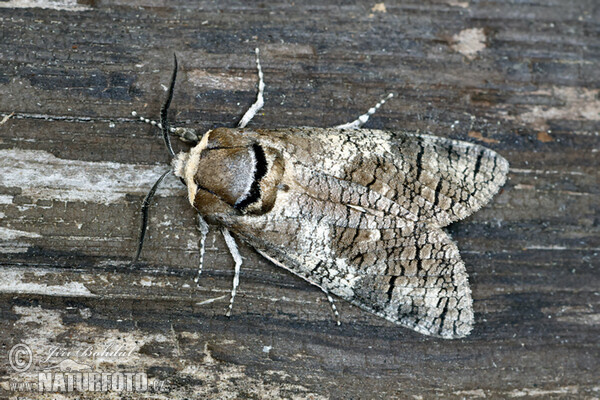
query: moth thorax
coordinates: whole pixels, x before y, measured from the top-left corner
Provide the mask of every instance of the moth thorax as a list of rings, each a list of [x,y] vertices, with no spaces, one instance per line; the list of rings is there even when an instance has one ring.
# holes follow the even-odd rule
[[[183,179],[188,187],[190,203],[203,214],[239,212],[244,213],[261,213],[272,209],[276,196],[277,188],[283,172],[283,165],[279,153],[269,149],[265,149],[258,144],[254,143],[240,146],[204,148],[198,153],[193,150],[189,153],[180,153],[173,163],[175,174]]]
[[[265,168],[266,166],[264,162],[257,164],[257,155],[253,148],[242,147],[238,148],[208,149],[203,152],[198,164],[198,169],[195,179],[199,187],[207,190],[215,194],[222,200],[230,205],[242,208],[252,195],[252,189],[258,167]],[[262,178],[262,173],[258,178]]]

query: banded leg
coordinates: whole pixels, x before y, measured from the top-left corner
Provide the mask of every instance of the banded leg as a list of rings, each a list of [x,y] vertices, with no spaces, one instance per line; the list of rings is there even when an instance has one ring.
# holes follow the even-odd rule
[[[234,276],[230,302],[226,315],[227,317],[231,316],[232,309],[239,282],[240,271],[242,263],[242,259],[237,246],[235,240],[227,229],[222,228],[221,232],[222,232],[224,238],[230,252],[235,262]]]
[[[340,129],[359,129],[368,121],[369,117],[373,115],[387,100],[393,97],[393,93],[391,93],[380,101],[373,107],[368,110],[365,114],[361,115],[355,120],[351,122],[340,125],[334,127]]]
[[[256,57],[256,61],[259,81],[257,97],[255,102],[247,111],[242,118],[238,124],[238,128],[244,128],[264,105],[264,100],[263,96],[265,85],[263,79],[263,74],[259,58],[259,49],[257,48],[255,49]]]
[[[198,284],[203,268],[203,262],[205,251],[205,243],[207,235],[209,231],[209,227],[203,217],[198,213],[197,216],[197,229],[200,234],[200,242],[199,240],[200,247],[200,255],[199,266],[196,278],[194,280],[196,284]]]
[[[327,291],[322,288],[321,288],[325,294],[326,295],[336,319],[336,323],[339,327],[341,324],[341,322],[339,313],[332,297]]]
[[[326,289],[316,283],[309,280],[304,276],[300,275],[297,271],[291,269],[287,266],[278,260],[270,256],[266,253],[257,248],[254,249],[265,258],[270,261],[274,264],[282,268],[303,279],[309,283],[316,286],[324,292],[331,306],[333,312],[336,318],[337,325],[341,325],[340,316],[336,306],[335,307],[334,301],[332,297]]]
[[[173,127],[169,127],[169,132],[173,135],[177,137],[181,140],[186,143],[195,144],[199,142],[199,138],[197,133],[195,129],[189,128]],[[162,123],[152,120],[146,118],[138,115],[137,111],[132,111],[131,116],[138,117],[140,121],[147,123],[158,128],[162,130]]]

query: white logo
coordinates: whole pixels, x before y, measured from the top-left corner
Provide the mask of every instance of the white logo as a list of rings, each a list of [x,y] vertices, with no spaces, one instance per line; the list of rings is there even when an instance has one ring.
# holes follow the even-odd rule
[[[30,347],[25,344],[20,343],[12,347],[9,353],[9,362],[12,369],[19,373],[26,372],[30,367],[32,363],[33,359],[33,355]]]

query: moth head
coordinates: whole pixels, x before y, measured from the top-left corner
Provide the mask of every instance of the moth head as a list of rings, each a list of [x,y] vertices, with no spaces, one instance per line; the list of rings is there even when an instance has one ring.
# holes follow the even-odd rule
[[[174,173],[183,180],[187,187],[189,202],[203,215],[209,218],[219,214],[261,214],[272,210],[283,173],[283,160],[279,151],[263,145],[257,141],[255,136],[246,134],[236,129],[221,128],[206,132],[198,144],[188,152],[179,153],[173,162]]]

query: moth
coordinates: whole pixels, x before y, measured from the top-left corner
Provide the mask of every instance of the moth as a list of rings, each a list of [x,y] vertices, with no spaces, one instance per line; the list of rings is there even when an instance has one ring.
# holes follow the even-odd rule
[[[189,203],[197,211],[201,237],[201,260],[209,224],[219,226],[235,262],[235,271],[228,316],[236,293],[242,261],[233,235],[249,244],[267,259],[322,289],[330,298],[334,295],[385,319],[423,334],[446,338],[459,338],[470,334],[474,319],[468,276],[456,245],[442,228],[471,214],[487,203],[505,182],[509,162],[493,151],[475,144],[418,133],[364,129],[360,128],[385,101],[380,102],[353,122],[331,128],[297,127],[282,129],[248,128],[247,124],[263,105],[264,80],[256,48],[256,60],[259,78],[257,99],[243,117],[237,128],[217,128],[200,135],[192,128],[170,128],[167,116],[177,74],[177,57],[166,101],[162,108],[160,123],[142,119],[160,127],[167,148],[172,157],[173,172],[186,186]],[[139,259],[146,227],[149,201],[168,171],[157,180],[144,201],[141,235],[135,260]],[[169,137],[171,133],[195,144],[189,152],[174,154]]]

